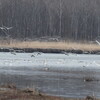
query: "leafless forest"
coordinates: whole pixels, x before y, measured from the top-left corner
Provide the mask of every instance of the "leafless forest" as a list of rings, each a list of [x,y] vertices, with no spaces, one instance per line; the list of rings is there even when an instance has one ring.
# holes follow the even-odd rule
[[[19,40],[26,39],[32,39],[36,38],[49,36],[50,37],[59,37],[64,40],[90,40],[90,41],[95,39],[96,37],[100,35],[100,0],[0,0],[0,27],[6,26],[7,27],[12,27],[12,29],[6,30],[6,33],[5,30],[0,29],[0,36],[3,37],[7,37],[7,33],[9,37],[13,39],[21,39]]]

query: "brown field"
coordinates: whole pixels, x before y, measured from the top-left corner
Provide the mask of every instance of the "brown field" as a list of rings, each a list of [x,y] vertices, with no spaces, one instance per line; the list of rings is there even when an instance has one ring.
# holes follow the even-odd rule
[[[47,49],[56,49],[67,50],[71,49],[69,50],[76,50],[91,51],[100,50],[100,46],[97,44],[91,43],[87,43],[73,42],[45,42],[31,41],[27,42],[29,41],[24,42],[20,42],[16,41],[12,42],[11,41],[8,43],[4,43],[0,42],[0,47],[7,47],[14,48],[12,47],[19,48],[32,48]]]

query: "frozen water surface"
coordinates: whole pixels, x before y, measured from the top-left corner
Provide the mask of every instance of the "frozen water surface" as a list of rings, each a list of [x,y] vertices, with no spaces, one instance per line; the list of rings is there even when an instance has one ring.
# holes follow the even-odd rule
[[[45,93],[53,95],[58,95],[66,97],[85,97],[88,95],[93,95],[93,93],[96,97],[100,98],[100,55],[90,55],[84,54],[80,55],[76,54],[67,54],[69,55],[61,54],[47,54],[35,52],[36,53],[0,53],[0,84],[4,84],[8,83],[8,84],[12,83],[16,84],[17,87],[24,88],[30,87],[31,88],[36,88]],[[90,81],[86,81],[86,79],[90,79]]]

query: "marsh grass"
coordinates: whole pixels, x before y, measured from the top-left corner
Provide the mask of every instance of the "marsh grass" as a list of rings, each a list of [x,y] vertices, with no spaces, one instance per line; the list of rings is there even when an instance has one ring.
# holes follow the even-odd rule
[[[18,48],[32,48],[47,49],[54,49],[69,50],[76,50],[91,51],[100,50],[100,46],[97,44],[92,43],[88,43],[74,42],[46,42],[32,41],[23,41],[25,42],[21,41],[10,41],[9,43],[5,42],[2,43],[0,40],[0,47],[4,47],[15,48],[13,47]]]

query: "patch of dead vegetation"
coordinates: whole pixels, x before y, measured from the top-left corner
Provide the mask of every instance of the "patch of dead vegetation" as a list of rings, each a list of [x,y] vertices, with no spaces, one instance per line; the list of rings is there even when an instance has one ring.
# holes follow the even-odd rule
[[[67,100],[64,98],[49,96],[48,96],[39,92],[38,91],[33,89],[29,89],[21,90],[16,88],[15,85],[4,85],[0,86],[0,100]]]
[[[37,90],[27,88],[29,89],[27,89],[21,90],[16,88],[15,85],[11,84],[12,85],[4,85],[0,86],[0,100],[100,100],[98,99],[97,99],[92,96],[87,96],[87,97],[83,99],[75,98],[65,98],[53,96],[49,96],[45,94],[43,94],[37,91]]]
[[[95,100],[97,99],[93,96],[88,96],[87,95],[86,100]]]
[[[96,82],[100,81],[94,77],[85,77],[84,80],[84,82],[89,82],[98,81]]]
[[[70,50],[76,50],[91,51],[100,50],[100,46],[96,44],[90,43],[75,42],[46,42],[32,41],[27,41],[23,42],[17,41],[13,41],[15,42],[10,42],[10,44],[5,43],[1,43],[0,41],[0,47],[16,48],[32,48],[47,49],[55,49]]]

